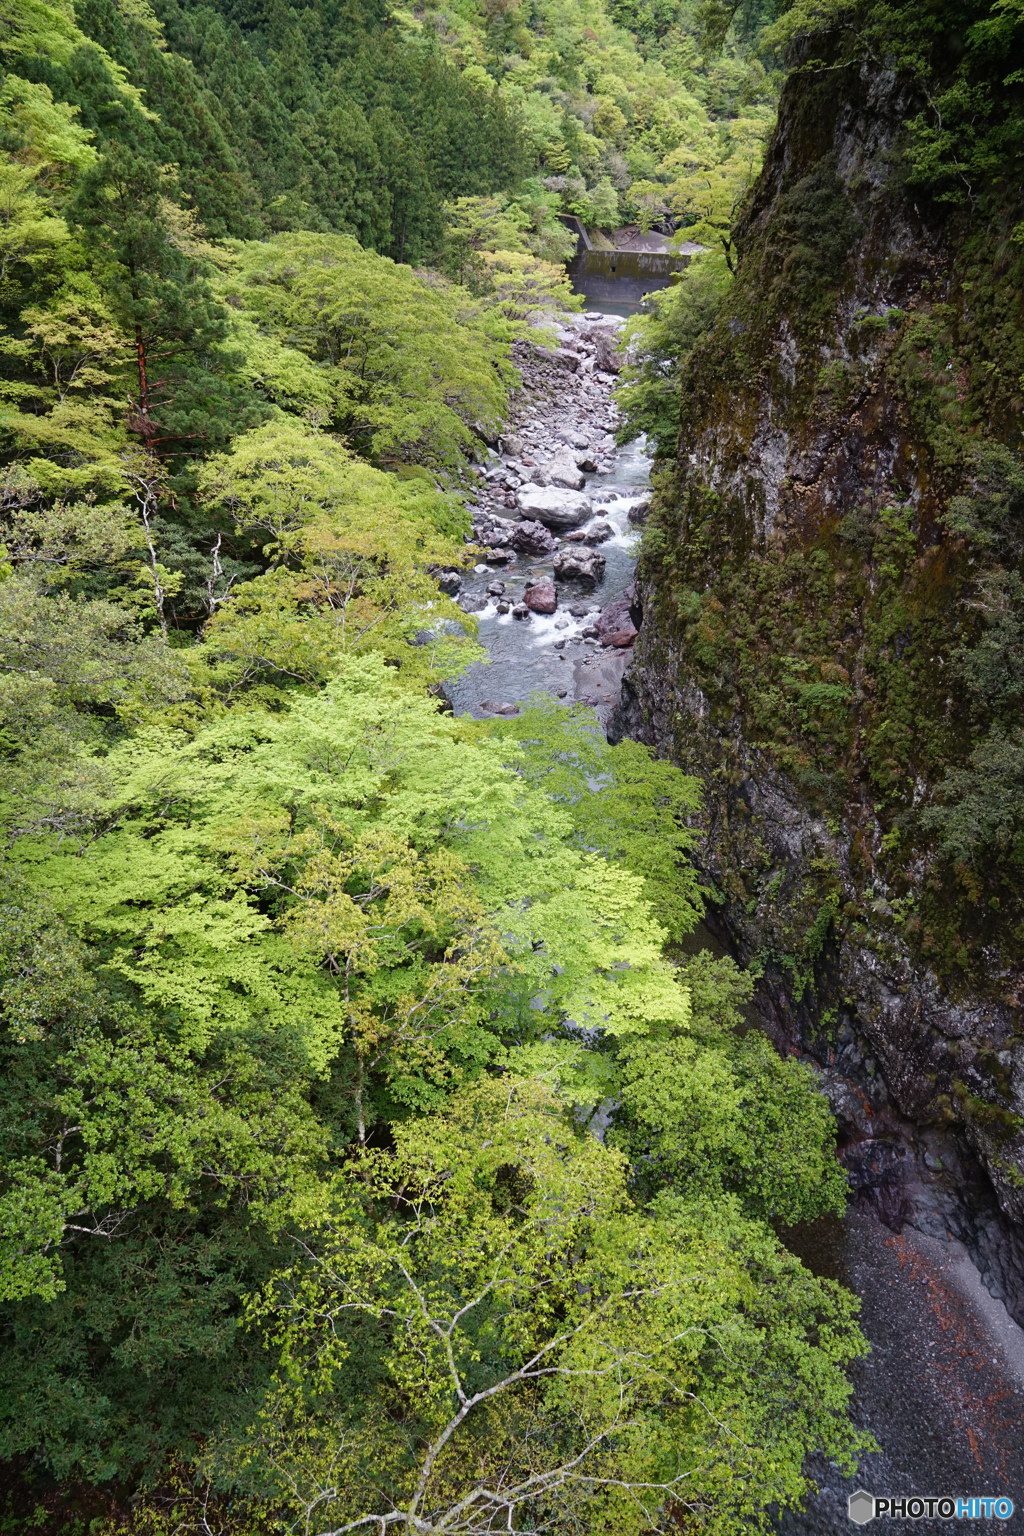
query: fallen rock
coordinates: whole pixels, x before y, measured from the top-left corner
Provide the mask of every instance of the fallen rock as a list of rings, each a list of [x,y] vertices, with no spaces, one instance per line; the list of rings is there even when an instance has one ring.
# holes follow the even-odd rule
[[[455,597],[461,590],[463,583],[462,573],[456,569],[445,568],[434,571],[435,579],[442,592],[449,596]]]
[[[605,557],[593,550],[581,547],[561,550],[555,557],[554,568],[556,577],[565,580],[575,580],[594,587],[602,580],[606,563]]]
[[[518,493],[518,505],[527,516],[553,528],[568,528],[577,527],[591,516],[593,510],[590,500],[579,492],[550,487],[539,487],[527,486]]]
[[[576,455],[566,448],[543,464],[542,472],[533,475],[539,485],[565,485],[566,490],[583,490],[583,475],[576,463]]]
[[[492,548],[509,546],[514,530],[519,525],[513,520],[486,513],[479,513],[474,517],[472,525],[473,536],[476,541]]]
[[[651,499],[645,499],[629,509],[627,516],[629,523],[635,526],[640,526],[647,522],[651,507]]]
[[[557,546],[557,540],[541,522],[526,520],[516,525],[511,537],[512,547],[519,553],[530,556],[541,556],[551,553]]]
[[[513,618],[522,620],[529,617],[530,611],[525,602],[516,603],[512,608],[512,614]]]
[[[609,373],[617,374],[624,363],[618,348],[618,332],[613,328],[592,329],[589,339],[593,348],[596,367],[600,370]]]
[[[604,647],[624,648],[633,644],[638,632],[630,611],[630,599],[626,597],[604,607],[596,620],[596,633]]]
[[[567,542],[580,543],[591,546],[600,544],[614,536],[614,530],[610,524],[603,520],[599,520],[587,528],[576,530],[565,535]]]
[[[525,588],[523,602],[530,611],[540,614],[553,614],[557,608],[557,595],[554,583],[544,579]]]

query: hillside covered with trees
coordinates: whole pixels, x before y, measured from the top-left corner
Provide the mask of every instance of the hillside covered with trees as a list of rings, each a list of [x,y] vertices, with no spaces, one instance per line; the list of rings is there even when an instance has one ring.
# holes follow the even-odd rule
[[[787,1253],[775,1229],[843,1206],[832,1122],[808,1070],[736,1026],[751,983],[731,962],[680,956],[705,895],[689,860],[701,786],[637,744],[606,745],[585,714],[538,707],[497,728],[444,713],[438,687],[479,654],[471,623],[437,579],[467,562],[466,468],[499,430],[516,377],[511,347],[542,314],[566,305],[564,211],[606,230],[625,219],[718,223],[752,176],[771,113],[771,81],[751,48],[762,17],[680,5],[472,4],[393,13],[368,5],[5,0],[0,38],[0,808],[4,863],[0,918],[0,1387],[1,1531],[103,1536],[358,1530],[751,1533],[804,1494],[809,1452],[850,1465],[860,1440],[848,1422],[846,1365],[861,1351],[853,1298]]]

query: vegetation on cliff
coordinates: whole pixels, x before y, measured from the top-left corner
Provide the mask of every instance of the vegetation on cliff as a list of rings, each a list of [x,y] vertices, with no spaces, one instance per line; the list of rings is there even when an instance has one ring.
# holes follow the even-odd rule
[[[646,568],[661,605],[661,632],[678,636],[688,676],[706,692],[716,719],[742,721],[743,738],[849,838],[858,903],[834,913],[836,936],[873,929],[872,901],[948,985],[1010,991],[1024,922],[1019,874],[1024,843],[1014,680],[1020,671],[1021,573],[1024,208],[1020,199],[1024,89],[1019,70],[1024,22],[1011,4],[937,4],[792,6],[773,31],[797,57],[767,173],[749,201],[736,236],[741,256],[736,283],[714,282],[705,260],[641,327],[641,357],[623,395],[632,422],[652,430],[665,455],[680,451],[647,542]],[[838,869],[819,881],[819,896],[844,903]],[[866,151],[858,123],[874,122],[878,148]],[[793,953],[818,906],[794,921]]]

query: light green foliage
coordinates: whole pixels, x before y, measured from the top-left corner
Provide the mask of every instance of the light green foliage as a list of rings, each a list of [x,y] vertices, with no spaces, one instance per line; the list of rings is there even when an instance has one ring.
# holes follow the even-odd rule
[[[415,31],[431,25],[451,57],[466,64],[466,74],[496,81],[501,97],[515,109],[539,159],[546,189],[560,199],[562,207],[596,229],[609,230],[632,218],[648,219],[652,196],[679,177],[678,155],[709,169],[731,159],[730,125],[757,120],[763,134],[769,121],[773,89],[751,47],[763,20],[758,7],[732,8],[717,29],[695,8],[670,0],[648,6],[617,0],[609,5],[566,0],[536,0],[531,5],[433,2],[423,16],[417,13]],[[731,166],[723,175],[732,184],[738,175]],[[638,182],[643,189],[634,202],[630,188]]]
[[[361,453],[383,463],[415,462],[441,474],[454,471],[474,442],[474,428],[494,429],[505,401],[504,351],[461,304],[458,294],[362,248],[343,236],[293,234],[243,247],[233,288],[261,326],[323,366],[331,388],[330,422]]]
[[[444,207],[445,232],[440,265],[453,281],[465,285],[470,277],[481,278],[480,256],[482,252],[525,252],[527,248],[525,233],[529,218],[518,206],[497,198],[461,198]]]
[[[697,839],[686,823],[698,813],[701,801],[699,784],[669,763],[657,759],[642,744],[627,740],[615,746],[608,743],[589,709],[570,710],[540,699],[518,716],[486,727],[501,740],[515,741],[518,750],[509,759],[519,774],[569,813],[579,845],[595,849],[643,880],[644,896],[673,939],[691,931],[701,911],[701,890],[689,857]]]
[[[583,299],[573,291],[563,266],[537,258],[529,253],[499,250],[481,252],[481,282],[486,306],[513,323],[547,318],[556,312],[582,309]]]
[[[440,261],[445,272],[481,300],[485,313],[493,311],[509,322],[520,322],[561,310],[579,309],[583,301],[573,293],[563,266],[535,255],[530,249],[529,214],[516,203],[503,203],[497,199],[464,198],[445,208],[446,232]]]
[[[207,627],[204,646],[191,657],[197,679],[229,693],[243,687],[266,694],[327,680],[344,654],[371,649],[401,667],[407,678],[429,681],[452,676],[479,653],[464,631],[465,615],[437,589],[428,568],[465,563],[462,506],[421,479],[400,480],[356,460],[336,439],[283,417],[236,439],[230,452],[207,462],[198,482],[203,500],[233,518],[237,530],[260,544],[269,569],[235,588],[231,602],[221,606]]]
[[[66,829],[76,823],[78,801],[91,795],[102,766],[92,753],[148,717],[149,710],[185,696],[189,679],[180,661],[146,630],[125,602],[111,600],[118,580],[134,591],[138,580],[141,531],[129,507],[84,502],[45,504],[31,478],[14,474],[7,479],[6,571],[0,572],[0,742],[4,747],[0,772],[0,818],[10,834],[39,825]]]
[[[355,1162],[333,1183],[308,1243],[311,1259],[270,1284],[254,1314],[282,1353],[278,1382],[242,1451],[248,1478],[264,1495],[253,1511],[262,1529],[277,1530],[296,1517],[318,1531],[382,1519],[399,1531],[421,1529],[420,1521],[469,1536],[503,1523],[624,1536],[674,1529],[676,1508],[695,1512],[702,1529],[722,1536],[768,1530],[765,1502],[792,1503],[805,1487],[801,1461],[808,1436],[846,1465],[856,1442],[843,1419],[848,1390],[837,1367],[859,1351],[848,1299],[831,1283],[813,1280],[762,1227],[751,1225],[727,1202],[710,1211],[669,1198],[642,1212],[628,1196],[623,1158],[573,1127],[551,1078],[511,1075],[456,1094],[443,1115],[401,1127],[394,1150]],[[225,1467],[215,1451],[210,1469],[221,1478]]]
[[[5,1021],[2,1049],[5,1065],[0,1121],[7,1150],[0,1201],[3,1241],[0,1251],[0,1294],[8,1301],[36,1295],[50,1301],[66,1287],[60,1255],[78,1233],[101,1245],[115,1236],[131,1212],[152,1201],[174,1210],[245,1202],[254,1218],[268,1222],[284,1191],[293,1192],[324,1150],[324,1135],[303,1102],[301,1066],[291,1082],[272,1084],[261,1061],[259,1035],[223,1037],[211,1051],[189,1049],[178,1032],[162,1030],[106,993],[89,966],[90,958],[48,905],[16,883],[3,908],[0,990]],[[216,1182],[203,1187],[215,1167]]]
[[[82,1483],[156,1470],[169,1452],[187,1455],[196,1438],[237,1416],[238,1372],[252,1387],[260,1378],[260,1360],[239,1341],[237,1318],[241,1295],[263,1281],[273,1261],[275,1234],[303,1185],[314,1186],[329,1143],[325,1125],[308,1104],[309,1080],[300,1056],[264,1031],[220,1036],[202,1053],[185,1050],[170,1020],[141,1012],[110,991],[91,957],[49,906],[12,879],[8,866],[0,922],[0,1218],[0,1284],[4,1292],[3,1371],[5,1390],[0,1399],[0,1456],[34,1459],[67,1483],[69,1500]]]
[[[374,0],[247,15],[167,0],[83,0],[80,8],[9,0],[0,57],[0,787],[5,893],[0,915],[1,1458],[15,1459],[13,1521],[38,1476],[58,1480],[55,1518],[72,1530],[116,1487],[109,1533],[247,1536],[399,1509],[410,1531],[425,1510],[480,1536],[502,1511],[565,1535],[699,1528],[725,1536],[766,1529],[766,1508],[800,1498],[807,1452],[849,1457],[844,1365],[860,1348],[849,1299],[786,1256],[767,1224],[836,1205],[828,1116],[805,1074],[734,1030],[747,983],[729,964],[665,958],[695,922],[702,895],[690,860],[697,785],[631,742],[610,748],[586,716],[541,705],[495,731],[447,716],[431,693],[477,653],[470,620],[439,589],[432,572],[466,562],[467,512],[452,488],[505,414],[512,337],[537,315],[574,304],[560,266],[575,240],[556,215],[565,206],[606,227],[632,214],[631,180],[664,195],[689,145],[703,168],[720,166],[767,96],[746,49],[760,18],[737,21],[715,61],[699,57],[700,18],[661,0],[635,20],[643,47],[602,8],[567,0],[388,15]],[[683,336],[713,296],[695,275]]]
[[[766,106],[759,113],[736,118],[728,123],[710,152],[684,145],[665,158],[664,170],[671,176],[665,194],[672,209],[681,219],[685,238],[689,241],[721,248],[731,272],[735,266],[733,232],[743,202],[752,188],[760,170],[765,141],[773,123],[773,114]]]
[[[639,1187],[670,1182],[712,1201],[724,1191],[735,1192],[749,1212],[789,1223],[819,1216],[826,1208],[841,1215],[846,1203],[845,1178],[834,1156],[834,1123],[806,1065],[781,1059],[756,1029],[738,1042],[726,1033],[664,1039],[653,1052],[648,1042],[623,1054],[623,1107],[626,1124],[622,1139],[635,1158]]]
[[[120,489],[117,454],[124,441],[110,389],[125,371],[121,343],[102,292],[84,266],[84,254],[72,228],[54,206],[68,180],[93,168],[97,157],[72,108],[54,99],[48,88],[11,75],[0,86],[0,107],[9,153],[0,158],[0,303],[9,315],[13,299],[18,321],[0,339],[0,430],[15,442],[40,488],[59,493]]]
[[[481,1008],[492,1009],[501,1030],[536,1032],[563,1019],[625,1037],[656,1022],[684,1024],[689,1008],[660,955],[662,933],[638,899],[639,881],[570,846],[568,819],[503,765],[493,750],[460,742],[458,727],[374,658],[349,662],[332,685],[275,716],[240,711],[186,741],[144,738],[110,756],[90,835],[73,847],[22,840],[20,856],[77,928],[103,950],[105,969],[129,982],[149,1005],[172,1014],[182,1042],[199,1047],[218,1032],[262,1025],[300,1040],[314,1070],[324,1070],[344,1038],[362,1063],[350,1090],[360,1104],[365,1073],[379,1069],[390,1091],[413,1102],[447,1079],[446,1057],[494,1051]]]

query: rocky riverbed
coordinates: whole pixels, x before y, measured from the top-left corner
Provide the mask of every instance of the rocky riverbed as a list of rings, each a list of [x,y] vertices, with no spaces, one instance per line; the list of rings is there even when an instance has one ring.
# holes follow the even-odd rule
[[[635,535],[647,507],[649,464],[641,443],[616,445],[617,414],[610,394],[620,365],[621,319],[591,312],[564,319],[541,344],[517,343],[516,360],[524,382],[513,398],[506,430],[480,471],[472,501],[473,539],[481,554],[474,570],[448,577],[461,606],[475,617],[491,662],[474,666],[447,689],[455,710],[482,716],[512,712],[536,690],[596,706],[604,719],[618,698],[621,679],[637,631],[632,589]]]

